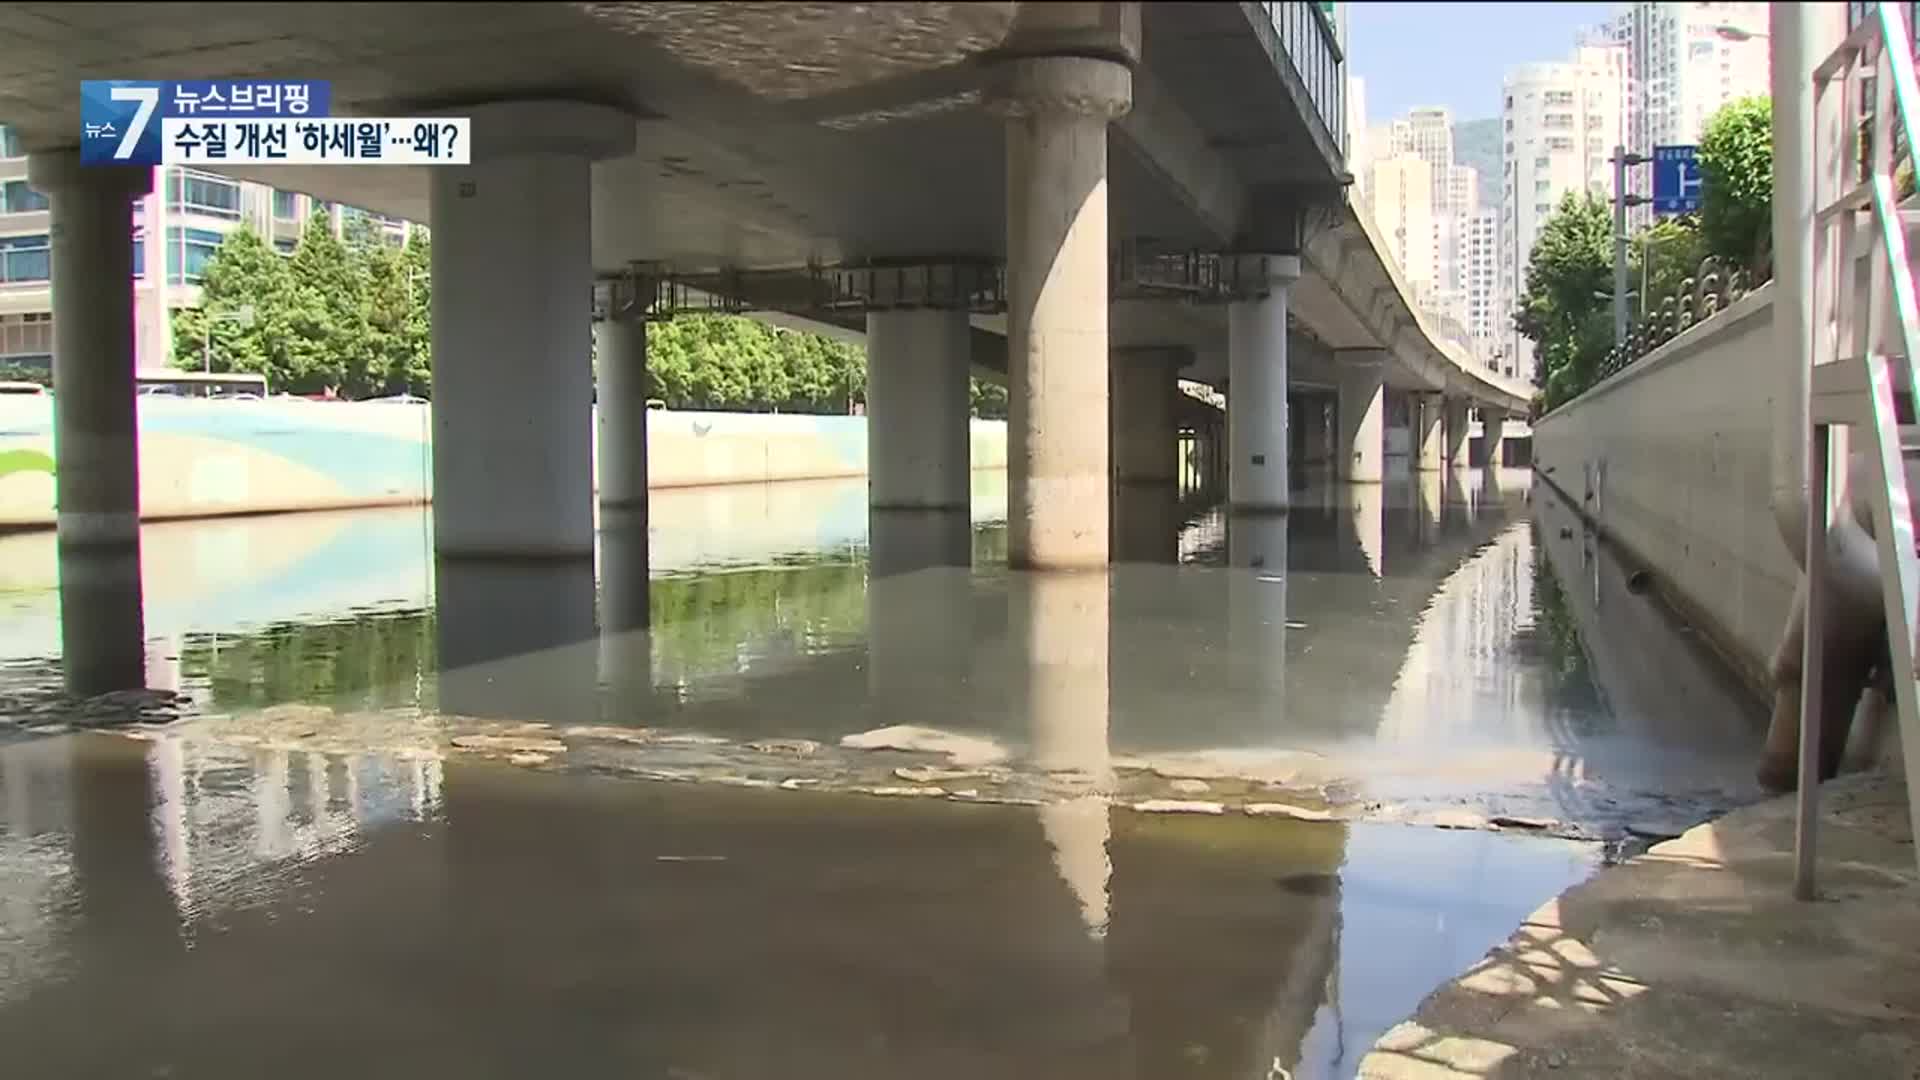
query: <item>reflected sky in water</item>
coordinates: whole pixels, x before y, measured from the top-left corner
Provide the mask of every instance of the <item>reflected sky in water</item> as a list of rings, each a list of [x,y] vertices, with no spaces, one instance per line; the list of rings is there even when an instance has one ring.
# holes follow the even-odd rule
[[[1359,487],[1308,486],[1285,518],[1231,520],[1201,495],[1124,491],[1114,513],[1121,564],[1105,574],[1033,575],[1006,570],[1004,474],[979,473],[970,517],[868,516],[860,481],[655,492],[648,530],[608,518],[594,571],[434,565],[427,514],[381,511],[148,526],[136,623],[114,622],[110,586],[82,615],[101,656],[62,657],[63,593],[51,535],[0,536],[0,917],[0,1036],[41,1074],[317,1076],[350,1072],[523,1075],[540,1068],[676,1076],[1349,1076],[1370,1041],[1601,858],[1600,846],[1528,834],[1417,827],[1523,816],[1585,838],[1673,830],[1745,799],[1763,717],[1690,638],[1641,597],[1558,497],[1517,471],[1471,470]],[[35,734],[64,666],[119,664],[130,647],[150,684],[188,694],[193,718],[99,735]],[[119,1018],[110,1041],[77,1030],[102,1009]]]
[[[1547,488],[1530,494],[1526,472],[1473,470],[1405,477],[1381,486],[1309,486],[1286,517],[1231,521],[1202,495],[1124,490],[1114,518],[1133,538],[1119,546],[1167,560],[1126,562],[1095,578],[1007,572],[1004,473],[979,472],[972,516],[868,515],[860,481],[656,492],[650,527],[603,521],[597,592],[585,569],[433,563],[427,515],[403,510],[149,526],[144,554],[144,661],[147,684],[191,694],[197,711],[225,719],[295,702],[386,721],[384,739],[447,735],[433,720],[684,730],[745,743],[787,739],[915,753],[951,735],[1007,769],[1091,776],[1095,793],[1172,794],[1110,779],[1116,770],[1170,779],[1254,781],[1312,805],[1367,805],[1371,816],[1436,821],[1457,812],[1553,819],[1581,835],[1618,836],[1637,822],[1668,828],[1748,798],[1760,711],[1644,599],[1622,592],[1616,571]],[[15,617],[0,642],[8,688],[58,680],[61,606],[50,534],[0,538]],[[1652,693],[1617,656],[1625,650],[1666,673]],[[291,723],[337,727],[346,721],[305,713]],[[1602,567],[1618,598],[1602,604]]]

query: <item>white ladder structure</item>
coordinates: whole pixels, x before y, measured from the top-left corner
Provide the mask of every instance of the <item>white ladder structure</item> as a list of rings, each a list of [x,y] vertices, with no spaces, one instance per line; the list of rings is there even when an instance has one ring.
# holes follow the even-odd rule
[[[1835,455],[1834,426],[1848,426],[1877,467],[1866,484],[1878,549],[1890,660],[1915,834],[1920,832],[1920,683],[1916,683],[1916,630],[1920,628],[1920,559],[1917,555],[1908,460],[1920,460],[1920,447],[1901,423],[1900,408],[1920,384],[1920,307],[1909,249],[1909,228],[1920,234],[1920,209],[1903,209],[1897,202],[1895,139],[1904,143],[1897,159],[1912,163],[1920,102],[1905,4],[1881,2],[1814,71],[1814,192],[1812,373],[1805,426],[1807,475],[1806,596],[1794,894],[1813,899],[1819,785],[1822,620],[1829,616],[1828,538],[1836,455],[1845,473],[1845,450]],[[1860,161],[1863,96],[1873,94],[1869,161]]]

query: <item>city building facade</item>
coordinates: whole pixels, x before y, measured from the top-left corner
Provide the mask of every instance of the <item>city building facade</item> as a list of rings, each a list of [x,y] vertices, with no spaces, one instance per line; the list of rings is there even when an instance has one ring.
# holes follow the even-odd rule
[[[1626,47],[1616,42],[1580,44],[1568,61],[1520,65],[1506,72],[1502,90],[1503,166],[1499,247],[1503,254],[1497,287],[1509,353],[1520,377],[1533,378],[1532,345],[1511,328],[1511,314],[1525,288],[1527,261],[1540,230],[1566,194],[1583,192],[1606,201],[1613,194],[1612,153],[1624,141],[1626,122]]]
[[[328,204],[301,194],[174,166],[155,168],[152,192],[133,203],[129,225],[134,243],[134,280],[129,284],[135,298],[137,367],[166,367],[172,351],[171,312],[200,304],[200,273],[228,234],[246,224],[283,255],[291,255],[305,226],[316,211],[325,213],[330,227],[340,236],[355,217],[365,218],[389,243],[404,243],[414,225],[356,209]],[[53,315],[47,199],[28,185],[25,153],[10,129],[0,124],[0,367],[46,368],[51,364]]]
[[[1708,118],[1729,101],[1769,94],[1769,9],[1764,2],[1636,2],[1596,31],[1593,37],[1623,47],[1626,57],[1627,119],[1625,145],[1631,153],[1648,156],[1656,146],[1698,144]],[[1651,195],[1651,170],[1641,167],[1630,171],[1628,192],[1644,196]],[[1652,207],[1640,206],[1629,211],[1630,226],[1640,228],[1652,221]]]

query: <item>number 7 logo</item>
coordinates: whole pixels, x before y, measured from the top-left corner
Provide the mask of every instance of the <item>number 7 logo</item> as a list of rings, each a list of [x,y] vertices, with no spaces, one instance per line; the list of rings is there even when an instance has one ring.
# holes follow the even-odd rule
[[[110,87],[110,98],[115,101],[134,101],[139,103],[134,114],[113,155],[116,160],[124,160],[132,157],[142,136],[147,128],[160,100],[160,88],[151,86],[141,87],[117,87]]]

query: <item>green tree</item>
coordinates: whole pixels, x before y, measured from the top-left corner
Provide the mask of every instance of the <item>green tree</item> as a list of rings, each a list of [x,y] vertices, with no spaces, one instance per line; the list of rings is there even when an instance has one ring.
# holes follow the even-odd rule
[[[1658,219],[1634,238],[1631,272],[1635,279],[1645,281],[1644,293],[1637,307],[1639,315],[1658,308],[1665,298],[1677,295],[1687,279],[1697,277],[1700,265],[1706,254],[1696,217],[1688,216]]]
[[[1771,264],[1771,204],[1773,184],[1770,100],[1762,96],[1730,101],[1706,122],[1698,153],[1702,182],[1700,225],[1706,251],[1764,276]]]
[[[1008,404],[1007,390],[1003,385],[974,377],[970,382],[971,414],[975,417],[987,419],[1006,419]]]
[[[383,383],[384,373],[373,370],[376,359],[365,316],[366,273],[347,246],[335,237],[325,213],[317,210],[306,226],[289,263],[292,280],[293,311],[290,320],[291,378],[294,392],[309,393],[332,389],[347,397],[362,397]]]
[[[1515,329],[1535,343],[1536,379],[1545,391],[1544,407],[1550,409],[1578,394],[1597,378],[1600,361],[1612,343],[1611,299],[1613,266],[1612,225],[1607,206],[1590,194],[1568,192],[1542,228],[1530,255],[1525,287],[1515,317]]]
[[[283,259],[252,229],[243,225],[228,235],[201,271],[201,307],[175,313],[171,326],[175,366],[198,371],[205,364],[213,370],[265,374],[273,391],[285,390],[290,379],[289,328],[293,307],[291,278]],[[228,316],[250,307],[254,314],[250,326]],[[211,346],[207,337],[209,312],[212,316]]]

